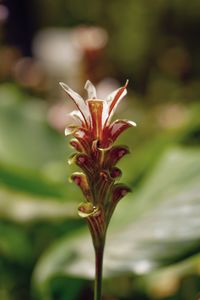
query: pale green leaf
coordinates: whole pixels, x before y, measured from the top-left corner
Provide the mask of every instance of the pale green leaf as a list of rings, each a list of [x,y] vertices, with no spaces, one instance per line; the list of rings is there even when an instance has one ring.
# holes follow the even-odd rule
[[[166,152],[142,187],[136,192],[125,199],[119,205],[111,223],[107,238],[104,266],[104,273],[105,277],[113,276],[122,273],[145,274],[159,267],[172,264],[191,256],[199,251],[200,247],[200,155],[199,149],[181,148],[175,148]],[[92,245],[88,231],[84,230],[53,244],[41,258],[37,265],[34,275],[35,282],[40,285],[56,274],[89,278],[94,277],[94,259]]]

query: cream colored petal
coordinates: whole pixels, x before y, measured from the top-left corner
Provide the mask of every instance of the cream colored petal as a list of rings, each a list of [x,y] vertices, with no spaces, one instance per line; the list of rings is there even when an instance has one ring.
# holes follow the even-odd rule
[[[134,127],[138,126],[137,125],[134,121],[126,120],[128,124],[129,124]]]
[[[82,115],[80,111],[79,110],[75,110],[71,112],[70,115],[70,116],[74,118],[74,120],[81,124],[83,122],[84,122],[83,116]]]
[[[88,99],[96,99],[97,97],[96,93],[96,89],[95,86],[90,82],[92,81],[87,80],[85,84],[85,90],[87,90],[88,94]]]
[[[72,90],[69,86],[62,82],[59,82],[59,83],[61,86],[72,100],[73,100],[80,111],[82,115],[86,122],[87,118],[88,120],[89,115],[89,111],[87,106],[84,100],[79,94]]]
[[[103,104],[102,119],[102,128],[106,122],[107,118],[108,120],[109,114],[109,108],[108,103],[104,100],[103,99]]]
[[[128,79],[123,87],[121,87],[110,94],[108,96],[106,99],[107,102],[109,107],[109,117],[107,121],[109,121],[114,113],[117,107],[120,102],[125,96],[127,93],[126,87],[128,84]]]
[[[114,99],[118,92],[120,91],[121,87],[112,92],[107,96],[106,100],[108,104],[112,104],[111,103]],[[123,98],[126,94],[127,92],[127,90],[123,96],[121,94],[121,98]]]
[[[65,128],[65,133],[64,131],[66,137],[67,136],[68,136],[72,134],[73,130],[69,128]]]

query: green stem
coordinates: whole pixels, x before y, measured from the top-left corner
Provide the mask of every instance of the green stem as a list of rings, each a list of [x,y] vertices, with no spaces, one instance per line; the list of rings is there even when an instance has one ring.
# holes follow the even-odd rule
[[[104,247],[104,243],[103,241],[101,246],[95,247],[95,275],[94,292],[94,300],[101,300],[102,288],[102,282],[103,264]]]

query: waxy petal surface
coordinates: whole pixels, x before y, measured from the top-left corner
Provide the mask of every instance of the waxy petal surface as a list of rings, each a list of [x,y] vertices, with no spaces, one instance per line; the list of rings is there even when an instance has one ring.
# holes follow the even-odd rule
[[[88,99],[96,99],[97,97],[96,90],[95,86],[90,82],[92,81],[87,80],[85,84],[85,87],[83,87],[87,90],[88,94]]]
[[[87,118],[89,118],[89,113],[88,108],[84,100],[79,94],[72,90],[69,86],[62,82],[59,82],[59,83],[64,90],[68,95],[74,102],[78,108],[82,115],[86,123],[87,123]]]

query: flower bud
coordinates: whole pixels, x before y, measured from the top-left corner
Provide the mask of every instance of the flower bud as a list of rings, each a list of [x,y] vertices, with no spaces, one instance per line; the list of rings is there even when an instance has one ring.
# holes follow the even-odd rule
[[[112,196],[112,200],[115,204],[117,202],[124,197],[127,193],[131,191],[131,189],[125,185],[123,184],[116,184],[113,189]]]

